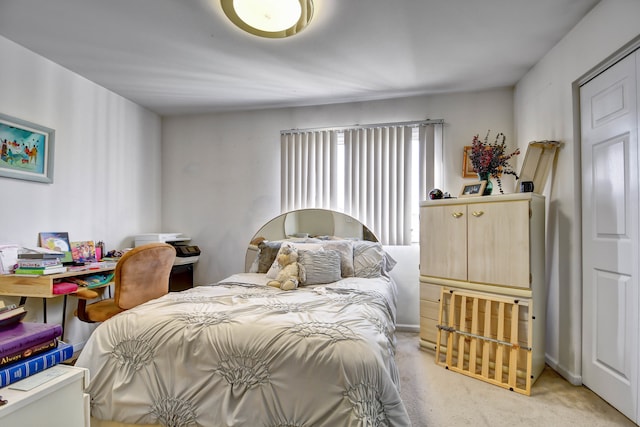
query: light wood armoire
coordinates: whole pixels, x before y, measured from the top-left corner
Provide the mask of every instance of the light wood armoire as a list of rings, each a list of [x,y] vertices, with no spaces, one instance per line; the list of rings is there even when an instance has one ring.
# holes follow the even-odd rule
[[[454,291],[491,299],[513,301],[520,305],[515,333],[524,348],[530,348],[530,366],[531,384],[537,379],[544,368],[545,318],[545,198],[537,193],[515,193],[511,194],[423,201],[420,206],[420,344],[423,349],[436,350],[436,343],[441,328],[437,327],[439,321],[443,323],[449,310],[446,306],[441,311],[440,301],[443,287],[447,293]],[[475,319],[469,302],[468,314],[461,314],[460,324],[464,334],[471,335],[472,324],[481,324],[482,320]],[[499,332],[486,330],[488,340],[507,340]],[[466,323],[469,330],[464,331]]]

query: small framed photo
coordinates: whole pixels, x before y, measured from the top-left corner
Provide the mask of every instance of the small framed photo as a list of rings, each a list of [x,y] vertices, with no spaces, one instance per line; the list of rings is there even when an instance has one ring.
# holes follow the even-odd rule
[[[53,183],[53,178],[54,140],[55,130],[40,125],[5,115],[0,113],[0,177],[4,177],[48,183]]]
[[[486,186],[487,182],[485,181],[478,181],[476,182],[464,184],[462,188],[459,196],[460,198],[469,197],[482,196]]]
[[[40,232],[38,238],[38,246],[52,250],[64,252],[65,256],[62,260],[63,264],[72,262],[72,256],[68,232]]]
[[[478,176],[477,172],[475,172],[471,159],[472,146],[464,146],[463,157],[463,162],[462,171],[463,178],[477,178]]]
[[[96,260],[95,245],[94,241],[74,241],[70,243],[71,247],[72,257],[74,263],[80,263],[95,262]]]

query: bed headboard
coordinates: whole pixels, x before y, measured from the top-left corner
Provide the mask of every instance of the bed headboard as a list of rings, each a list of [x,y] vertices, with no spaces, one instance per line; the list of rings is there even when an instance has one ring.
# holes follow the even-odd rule
[[[249,270],[258,253],[257,241],[261,239],[272,241],[281,240],[289,238],[299,238],[323,236],[335,236],[343,238],[350,238],[378,242],[377,237],[363,224],[358,220],[344,213],[323,209],[312,208],[296,210],[284,213],[272,219],[262,226],[254,235],[248,247],[245,259],[245,272]]]

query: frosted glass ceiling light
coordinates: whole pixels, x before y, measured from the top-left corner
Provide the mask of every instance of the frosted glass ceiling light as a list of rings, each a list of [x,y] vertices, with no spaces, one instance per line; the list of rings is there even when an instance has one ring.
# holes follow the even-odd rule
[[[310,21],[313,13],[313,0],[220,0],[223,10],[229,19],[240,28],[252,34],[264,37],[275,38],[284,38],[296,34],[306,27]]]

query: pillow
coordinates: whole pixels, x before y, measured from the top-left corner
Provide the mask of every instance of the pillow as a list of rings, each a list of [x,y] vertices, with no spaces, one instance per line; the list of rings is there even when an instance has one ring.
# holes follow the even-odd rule
[[[258,258],[259,250],[251,265],[248,272],[251,273],[257,273],[258,271],[259,260]]]
[[[270,242],[264,241],[258,244],[259,252],[257,257],[258,261],[257,273],[267,273],[276,258],[278,252],[281,246],[282,242],[278,241],[274,241]]]
[[[346,240],[330,240],[323,243],[322,246],[325,250],[335,250],[340,254],[341,264],[341,277],[351,277],[355,276],[354,261],[353,242]]]
[[[382,245],[378,242],[360,240],[353,242],[354,260],[354,272],[356,277],[373,278],[378,277],[391,271],[396,264],[395,260],[383,250]]]
[[[397,263],[397,261],[389,254],[385,251],[384,253],[383,268],[383,274],[387,274],[388,273],[394,268]]]
[[[304,267],[306,278],[302,285],[311,285],[332,283],[341,280],[341,257],[339,252],[334,250],[325,250],[305,250],[299,251],[299,263]]]
[[[281,268],[277,261],[277,256],[281,247],[286,246],[297,249],[298,251],[305,250],[322,250],[322,245],[318,243],[303,243],[284,241],[286,242],[279,242],[281,245],[273,259],[271,264],[266,273],[266,277],[271,279],[275,279],[277,275]]]

